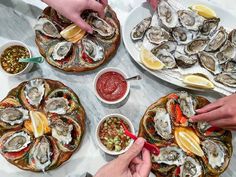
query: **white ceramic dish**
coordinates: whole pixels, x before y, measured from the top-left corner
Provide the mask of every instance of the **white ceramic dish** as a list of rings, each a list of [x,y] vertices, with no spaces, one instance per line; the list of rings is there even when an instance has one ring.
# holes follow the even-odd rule
[[[107,68],[106,68],[102,70],[99,72],[98,73],[95,77],[93,84],[94,90],[94,92],[98,99],[104,103],[112,105],[110,104],[117,104],[122,102],[128,95],[130,90],[130,85],[128,81],[127,84],[127,89],[125,95],[123,97],[116,101],[109,101],[105,100],[99,96],[99,95],[96,88],[98,78],[103,74],[107,72],[112,72],[112,71],[116,72],[120,74],[125,78],[127,78],[127,76],[124,72],[117,68],[111,67]]]
[[[130,129],[130,130],[134,135],[135,133],[134,127],[133,125],[129,119],[123,115],[119,114],[111,114],[109,115],[108,115],[102,118],[99,122],[96,128],[96,132],[95,135],[97,144],[100,148],[103,151],[108,154],[113,155],[118,155],[122,154],[128,150],[132,145],[133,144],[133,140],[131,140],[130,144],[123,150],[122,150],[118,152],[108,150],[102,143],[99,136],[99,132],[101,124],[107,119],[112,117],[116,117],[119,118],[124,121],[129,125]]]
[[[187,88],[193,90],[205,91],[207,90],[199,89],[185,85],[182,81],[175,78],[167,75],[160,71],[154,71],[150,70],[143,66],[140,62],[139,52],[137,48],[131,38],[130,35],[131,30],[142,20],[145,18],[152,16],[153,12],[150,8],[149,4],[145,2],[140,6],[137,7],[131,11],[127,17],[122,30],[122,35],[125,46],[127,50],[131,56],[142,68],[146,70],[153,75],[165,81],[173,84],[180,87]],[[218,16],[222,19],[221,24],[222,25],[227,28],[231,29],[235,28],[235,26],[233,22],[236,21],[236,17],[230,13],[223,9],[218,6],[217,6],[212,3],[202,0],[194,1],[194,0],[189,1],[185,0],[180,2],[186,7],[188,7],[194,4],[204,4],[214,9]],[[231,93],[225,90],[219,89],[214,90],[223,94],[227,95],[231,94]]]
[[[7,49],[9,47],[16,45],[17,45],[25,47],[29,52],[31,58],[32,56],[32,54],[28,46],[22,42],[14,40],[10,41],[4,44],[0,47],[0,57],[6,48]],[[27,73],[31,70],[34,64],[32,63],[28,63],[24,70],[23,70],[20,72],[15,74],[11,74],[7,72],[2,68],[1,63],[0,66],[0,71],[1,71],[5,74],[9,76],[17,76],[22,74]]]

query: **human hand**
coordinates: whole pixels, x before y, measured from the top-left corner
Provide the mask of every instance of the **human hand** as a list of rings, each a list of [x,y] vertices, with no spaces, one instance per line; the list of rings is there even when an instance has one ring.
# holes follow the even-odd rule
[[[153,10],[156,10],[159,2],[159,0],[147,0],[150,4]]]
[[[201,109],[197,110],[198,115],[196,115],[191,118],[193,122],[204,121],[208,122],[211,126],[227,129],[232,130],[236,130],[236,94],[233,94],[233,95],[226,97],[220,99],[206,106]]]
[[[121,155],[116,159],[110,162],[106,165],[101,168],[96,174],[95,177],[111,177],[109,176],[116,177],[148,177],[149,174],[151,169],[151,159],[149,151],[147,149],[143,148],[145,140],[142,138],[138,138],[135,142],[125,154]],[[142,157],[139,156],[140,152],[142,155]]]
[[[56,10],[62,15],[69,19],[77,25],[82,29],[90,33],[92,33],[93,32],[92,27],[88,24],[81,18],[81,14],[82,14],[84,10],[90,9],[97,12],[101,18],[104,18],[104,10],[108,3],[108,0],[102,0],[98,1],[94,0],[43,0],[43,2],[44,2],[55,9]]]

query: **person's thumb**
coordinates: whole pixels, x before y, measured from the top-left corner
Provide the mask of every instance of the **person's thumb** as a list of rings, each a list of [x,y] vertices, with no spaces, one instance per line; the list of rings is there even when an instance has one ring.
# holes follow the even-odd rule
[[[143,148],[145,141],[146,140],[142,138],[138,138],[134,143],[125,154],[121,155],[120,157],[125,165],[130,164],[130,163],[135,157],[139,155]]]

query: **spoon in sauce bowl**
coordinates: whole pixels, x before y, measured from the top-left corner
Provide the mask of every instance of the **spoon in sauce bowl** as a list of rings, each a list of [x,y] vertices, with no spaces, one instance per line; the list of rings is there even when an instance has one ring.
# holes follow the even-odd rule
[[[133,76],[125,79],[125,81],[137,80],[141,80],[143,78],[139,75],[135,75],[137,76]]]

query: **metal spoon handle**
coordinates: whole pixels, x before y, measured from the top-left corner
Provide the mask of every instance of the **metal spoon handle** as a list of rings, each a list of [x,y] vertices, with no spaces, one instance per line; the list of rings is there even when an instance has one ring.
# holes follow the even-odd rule
[[[140,75],[138,75],[128,78],[124,79],[127,81],[134,80],[141,80],[142,79]]]
[[[19,62],[35,63],[43,63],[44,62],[44,58],[42,57],[33,57],[31,58],[23,58],[19,59]]]

